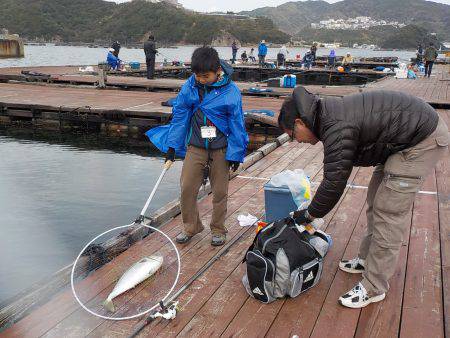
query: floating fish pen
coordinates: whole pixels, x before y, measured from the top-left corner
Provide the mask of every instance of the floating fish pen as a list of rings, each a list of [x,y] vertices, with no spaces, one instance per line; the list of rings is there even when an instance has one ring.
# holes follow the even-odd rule
[[[312,69],[303,69],[299,67],[290,67],[285,69],[277,68],[260,67],[251,65],[235,65],[232,77],[233,81],[250,82],[265,82],[271,79],[279,78],[285,75],[296,75],[298,84],[307,85],[359,85],[378,80],[388,75],[385,73],[368,69],[361,69],[354,71],[344,72],[340,72],[335,69],[314,68]],[[158,78],[167,78],[186,79],[193,74],[188,66],[184,67],[167,67],[155,71]],[[109,72],[111,75],[144,76],[145,71],[141,70],[136,71],[118,72]]]

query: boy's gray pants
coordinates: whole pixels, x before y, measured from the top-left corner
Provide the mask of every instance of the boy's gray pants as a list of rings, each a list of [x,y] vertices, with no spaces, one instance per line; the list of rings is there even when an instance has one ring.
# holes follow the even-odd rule
[[[181,176],[181,213],[185,232],[188,236],[192,236],[203,231],[204,227],[202,223],[197,205],[197,197],[203,181],[204,168],[208,161],[208,150],[189,145],[187,151],[183,164]],[[211,232],[214,235],[226,234],[225,220],[227,212],[227,204],[229,180],[229,164],[225,157],[227,148],[210,151],[211,160],[210,165],[209,179],[211,184],[213,198],[212,202],[213,208],[210,224]]]
[[[412,207],[416,194],[420,189],[425,178],[432,170],[440,159],[448,152],[449,136],[448,127],[440,117],[436,130],[424,140],[415,146],[390,156],[384,165],[379,165],[375,169],[369,185],[367,199],[367,233],[360,246],[358,257],[366,260],[362,283],[371,296],[385,293],[389,288],[388,280],[392,277],[395,271],[401,245],[408,226]]]

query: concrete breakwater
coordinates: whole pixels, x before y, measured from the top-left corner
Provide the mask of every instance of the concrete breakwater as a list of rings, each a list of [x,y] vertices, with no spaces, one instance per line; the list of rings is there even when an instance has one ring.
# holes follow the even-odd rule
[[[8,30],[2,29],[0,32],[0,58],[17,57],[24,57],[24,45],[22,39],[16,34],[9,34]]]

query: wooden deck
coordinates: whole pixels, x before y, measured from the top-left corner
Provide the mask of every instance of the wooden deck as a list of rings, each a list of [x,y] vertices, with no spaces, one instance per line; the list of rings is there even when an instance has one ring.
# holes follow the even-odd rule
[[[167,92],[144,92],[109,90],[100,90],[89,88],[69,88],[57,86],[52,86],[25,84],[0,83],[0,107],[8,108],[30,108],[36,110],[59,110],[60,108],[71,109],[90,107],[91,111],[95,112],[110,111],[123,112],[130,116],[151,117],[163,116],[168,117],[171,113],[171,107],[162,107],[160,103],[176,96],[176,94]],[[275,111],[279,110],[283,101],[277,98],[243,97],[243,106],[244,110],[258,109],[270,109]]]
[[[244,267],[240,262],[254,235],[254,228],[240,228],[236,219],[239,214],[247,212],[261,216],[264,208],[263,181],[236,177],[230,183],[230,194],[226,224],[229,230],[229,239],[243,235],[241,239],[201,277],[183,293],[179,299],[182,310],[174,321],[157,321],[143,331],[141,336],[180,337],[238,336],[243,337],[341,337],[450,337],[450,159],[448,155],[428,177],[423,188],[438,194],[419,194],[416,199],[410,222],[411,226],[402,248],[396,272],[391,281],[391,289],[384,301],[360,310],[346,309],[337,304],[337,298],[356,283],[360,277],[338,271],[338,260],[356,255],[366,222],[364,189],[347,189],[339,204],[326,218],[324,228],[333,238],[334,244],[325,261],[322,279],[316,287],[294,299],[279,300],[269,305],[264,305],[248,297],[241,283]],[[5,337],[126,337],[140,321],[112,322],[99,319],[82,310],[67,289],[0,334]],[[314,146],[285,143],[241,174],[251,177],[269,177],[285,169],[304,168],[316,183],[322,178],[322,149],[320,144]],[[125,267],[135,262],[142,252],[152,252],[168,245],[155,243],[150,236],[132,247],[79,283],[77,287],[91,306],[100,309],[101,302],[110,291],[121,273],[116,266]],[[209,231],[205,230],[188,244],[178,246],[182,256],[182,271],[179,288],[220,250],[210,246]],[[144,305],[149,293],[144,284],[115,301],[122,315],[132,314]],[[368,186],[372,169],[356,167],[349,181],[357,185]],[[179,216],[161,227],[172,239],[181,231],[181,220]],[[199,203],[202,220],[206,225],[211,215],[211,194]],[[440,113],[450,126],[450,111],[441,109]]]

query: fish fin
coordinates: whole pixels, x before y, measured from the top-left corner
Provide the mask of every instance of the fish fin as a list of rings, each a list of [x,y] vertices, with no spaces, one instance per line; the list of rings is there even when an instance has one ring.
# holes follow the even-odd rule
[[[110,312],[115,312],[115,307],[112,300],[108,299],[106,299],[103,304],[104,307]]]

